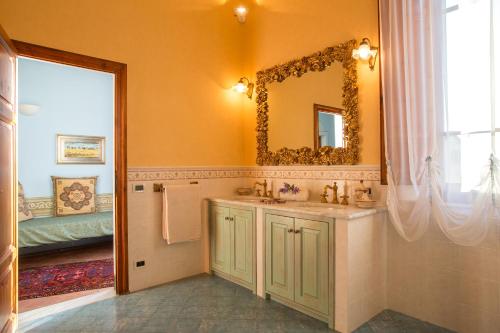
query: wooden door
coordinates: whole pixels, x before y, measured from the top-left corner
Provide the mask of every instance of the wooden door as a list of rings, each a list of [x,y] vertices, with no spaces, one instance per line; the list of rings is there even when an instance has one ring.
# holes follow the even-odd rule
[[[291,300],[294,299],[294,243],[294,219],[289,217],[267,214],[266,221],[266,291]]]
[[[328,315],[328,281],[328,223],[322,222],[299,219],[295,219],[295,301],[300,304]]]
[[[253,267],[254,257],[254,248],[253,244],[254,232],[254,225],[253,212],[249,210],[230,208],[230,244],[231,248],[230,253],[230,274],[234,277],[249,283],[253,283],[254,271]]]
[[[211,230],[211,263],[212,269],[226,273],[230,273],[230,228],[229,223],[230,211],[228,207],[211,206],[210,220]]]
[[[17,295],[16,282],[17,278],[16,255],[16,218],[17,214],[16,201],[17,186],[15,186],[15,107],[16,93],[15,89],[16,59],[14,48],[0,26],[0,332],[12,332],[14,328],[15,316],[17,309]]]

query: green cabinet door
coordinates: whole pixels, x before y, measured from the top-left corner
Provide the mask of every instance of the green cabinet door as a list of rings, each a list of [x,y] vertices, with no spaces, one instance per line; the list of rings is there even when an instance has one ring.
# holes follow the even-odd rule
[[[266,214],[266,291],[270,292],[290,300],[294,299],[294,232],[294,219],[290,217],[279,216],[270,214]]]
[[[295,218],[295,301],[300,304],[328,315],[328,237],[328,223],[300,219]]]
[[[230,255],[230,274],[234,277],[252,284],[254,278],[253,255],[254,251],[253,244],[254,230],[253,211],[231,208],[230,211],[230,244],[231,248]]]
[[[230,272],[230,223],[229,219],[230,213],[230,209],[226,207],[214,206],[210,206],[211,248],[211,263],[212,269],[226,273]]]

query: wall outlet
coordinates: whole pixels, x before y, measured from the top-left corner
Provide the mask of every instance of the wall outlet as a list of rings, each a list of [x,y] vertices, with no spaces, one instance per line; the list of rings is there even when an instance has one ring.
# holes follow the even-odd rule
[[[142,184],[134,184],[133,187],[133,192],[144,192],[144,185]]]
[[[145,265],[145,261],[143,260],[139,261],[136,262],[136,267],[138,268],[146,266]]]

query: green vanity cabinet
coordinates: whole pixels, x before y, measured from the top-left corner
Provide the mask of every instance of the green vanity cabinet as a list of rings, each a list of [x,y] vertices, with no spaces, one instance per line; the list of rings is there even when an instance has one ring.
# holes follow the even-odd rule
[[[228,218],[230,214],[230,209],[226,207],[211,206],[210,216],[211,250],[211,263],[212,269],[225,273],[230,273],[230,227]]]
[[[312,314],[327,320],[329,316],[329,298],[331,294],[329,288],[329,222],[311,220],[290,216],[282,216],[274,214],[267,214],[265,219],[266,225],[266,270],[265,274],[266,282],[265,291],[276,299],[300,310],[311,310]]]
[[[253,266],[254,250],[253,241],[254,229],[253,212],[248,210],[230,208],[230,244],[231,248],[229,252],[230,256],[230,274],[234,277],[240,279],[249,283],[253,283]]]
[[[328,223],[299,219],[295,218],[295,247],[294,252],[295,276],[295,301],[300,304],[327,314],[328,311]]]
[[[249,209],[237,207],[224,206],[217,204],[212,204],[210,207],[210,231],[211,253],[211,269],[215,274],[255,291],[255,232],[254,209]]]
[[[289,300],[294,300],[294,218],[275,215],[266,215],[266,290]]]

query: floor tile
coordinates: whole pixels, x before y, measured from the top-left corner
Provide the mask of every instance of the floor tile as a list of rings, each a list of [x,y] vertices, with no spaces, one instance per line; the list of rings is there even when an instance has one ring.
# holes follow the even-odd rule
[[[246,289],[214,276],[203,275],[103,301],[61,313],[52,317],[46,322],[30,331],[42,333],[89,332],[93,333],[116,332],[171,333],[194,332],[206,333],[229,332],[243,333],[250,332],[283,333],[309,333],[332,332],[324,323],[276,302],[259,298]],[[449,331],[387,309],[356,330],[355,333],[431,333],[451,333]]]

